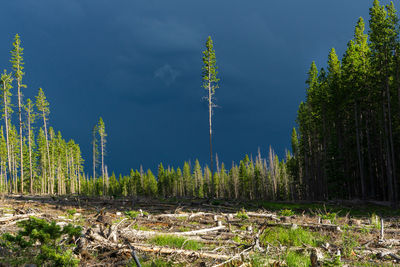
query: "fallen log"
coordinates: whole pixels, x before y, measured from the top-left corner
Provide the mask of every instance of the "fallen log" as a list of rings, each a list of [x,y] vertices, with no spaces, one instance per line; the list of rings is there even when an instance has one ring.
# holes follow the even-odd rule
[[[150,246],[144,246],[141,244],[130,243],[135,249],[136,250],[142,252],[147,252],[161,254],[169,254],[180,255],[188,257],[204,258],[208,258],[218,260],[227,260],[231,258],[231,256],[227,255],[220,254],[208,252],[200,252],[191,250],[177,249],[170,248],[164,247],[154,246],[148,247]]]
[[[274,214],[269,214],[253,212],[247,212],[246,214],[251,217],[263,218],[272,219],[278,221],[279,221],[279,218]]]
[[[226,228],[227,227],[223,225],[221,226],[220,226],[191,231],[183,232],[174,232],[170,233],[166,232],[148,231],[137,230],[133,229],[126,229],[126,228],[119,232],[123,235],[126,234],[133,235],[136,237],[143,237],[148,238],[157,235],[170,235],[183,236],[200,235],[204,233],[209,232],[221,230]]]
[[[8,217],[0,218],[0,223],[3,223],[15,220],[21,219],[28,218],[32,216],[37,217],[43,215],[42,213],[38,214],[34,213],[31,213],[27,214],[15,215],[11,217]]]
[[[385,239],[383,240],[378,240],[378,244],[385,247],[394,246],[400,246],[400,239]]]
[[[324,229],[332,231],[342,232],[342,231],[338,225],[324,224],[297,224],[298,227],[306,228],[311,229]],[[273,224],[275,223],[270,223],[265,225],[268,227],[285,227],[292,228],[294,224],[290,223],[279,223]]]
[[[202,234],[208,232],[221,230],[226,228],[227,227],[223,225],[215,227],[191,231],[184,232],[180,232],[170,233],[172,235],[178,235],[182,236],[191,235],[197,235]]]

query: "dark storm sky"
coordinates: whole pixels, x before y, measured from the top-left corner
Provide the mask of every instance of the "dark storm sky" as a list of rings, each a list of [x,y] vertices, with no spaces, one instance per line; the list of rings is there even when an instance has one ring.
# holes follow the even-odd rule
[[[354,27],[360,15],[368,21],[368,10],[373,2],[364,0],[250,1],[211,1],[93,0],[16,0],[2,2],[2,13],[0,17],[0,68],[9,68],[9,53],[15,32],[20,34],[25,50],[26,84],[25,97],[33,97],[39,86],[43,88],[50,102],[50,124],[68,139],[72,138],[81,145],[86,164],[86,172],[91,171],[91,129],[101,115],[104,119],[108,138],[106,162],[111,172],[128,173],[131,168],[155,168],[160,161],[165,165],[181,166],[183,161],[198,158],[203,164],[208,162],[208,113],[206,104],[202,99],[206,91],[201,88],[202,51],[208,34],[213,38],[219,67],[220,87],[216,93],[218,107],[214,117],[214,150],[225,163],[237,162],[247,153],[256,153],[259,146],[265,155],[269,144],[281,155],[290,147],[290,136],[299,103],[304,99],[306,74],[313,59],[319,67],[325,66],[329,49],[333,46],[341,57],[348,41],[352,38]]]

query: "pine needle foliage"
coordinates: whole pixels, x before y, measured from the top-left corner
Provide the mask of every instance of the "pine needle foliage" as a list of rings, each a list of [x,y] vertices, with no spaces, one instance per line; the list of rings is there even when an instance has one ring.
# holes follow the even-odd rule
[[[3,234],[0,240],[0,246],[10,249],[11,257],[3,259],[13,265],[28,264],[36,264],[39,266],[78,266],[79,260],[74,257],[71,249],[73,246],[73,241],[81,235],[81,227],[68,224],[62,228],[53,221],[49,223],[46,220],[33,217],[31,217],[27,220],[18,222],[17,225],[23,229],[14,235],[7,233]],[[61,237],[65,238],[64,242],[60,243]]]

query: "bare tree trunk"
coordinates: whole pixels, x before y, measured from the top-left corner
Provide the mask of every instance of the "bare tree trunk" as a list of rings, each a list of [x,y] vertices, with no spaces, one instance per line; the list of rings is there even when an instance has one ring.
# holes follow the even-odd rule
[[[370,116],[368,116],[368,117],[366,120],[366,132],[367,140],[368,158],[369,177],[369,179],[370,187],[369,185],[370,191],[370,197],[375,198],[376,198],[375,191],[375,186],[373,176],[372,165],[371,148],[370,133],[368,123]]]
[[[8,186],[7,175],[7,171],[5,166],[3,166],[7,164],[6,163],[2,161],[1,168],[2,166],[2,171],[4,174],[5,191],[6,192],[8,192]]]
[[[3,182],[4,184],[3,175],[3,165],[1,161],[0,174],[0,192],[3,191]]]
[[[212,91],[210,79],[211,79],[211,74],[209,69],[209,77],[208,92],[209,94],[208,98],[209,106],[209,133],[210,153],[210,161],[211,181],[211,198],[214,198],[214,185],[213,166],[213,161],[212,142],[212,104],[213,106],[212,99]]]
[[[44,112],[44,109],[42,113],[44,126],[45,136],[46,144],[47,154],[48,162],[49,176],[52,176],[51,175],[51,168],[50,155],[48,139],[47,129],[46,116]],[[50,177],[49,177],[48,181],[49,180],[52,178]]]
[[[389,199],[392,203],[394,201],[393,196],[394,196],[393,189],[393,178],[392,173],[391,158],[390,147],[387,136],[388,132],[387,122],[387,118],[386,109],[384,101],[382,101],[383,119],[383,121],[385,132],[384,140],[385,144],[385,161],[387,176],[387,181],[388,181],[387,185],[389,197]]]
[[[101,150],[102,170],[103,186],[103,196],[107,195],[106,194],[106,190],[105,177],[104,160],[104,138],[101,134],[100,138],[101,136]]]
[[[15,145],[11,144],[10,149],[11,157],[11,161],[12,175],[14,192],[16,193],[18,192],[18,188],[16,171],[16,164],[14,152],[14,146]]]
[[[71,188],[71,194],[74,194],[75,192],[75,176],[73,160],[72,155],[72,148],[70,152],[71,153],[70,156],[70,172]]]
[[[30,193],[32,196],[33,192],[33,177],[32,160],[32,152],[31,135],[31,123],[30,119],[31,113],[30,115],[30,110],[28,110],[28,143],[29,155],[30,173]]]
[[[68,176],[70,179],[69,170],[69,158],[68,153],[68,149],[67,147],[65,151],[66,163],[66,176],[68,180]],[[65,194],[66,192],[66,187],[65,189]]]
[[[93,179],[95,179],[96,167],[96,151],[95,142],[93,139]]]
[[[58,160],[57,177],[57,183],[58,181],[57,188],[57,194],[60,195],[62,194],[62,190],[61,175],[61,169],[60,156]]]
[[[15,192],[18,192],[17,173],[17,162],[16,162],[17,160],[14,154],[13,155],[13,168],[15,183]]]
[[[52,142],[53,144],[52,143],[51,155],[52,153],[51,161],[50,161],[53,166],[51,166],[51,194],[54,194],[55,192],[55,150],[54,143]],[[50,133],[50,141],[52,141],[53,141],[54,135],[53,137]]]
[[[359,164],[359,168],[361,185],[361,195],[362,199],[365,199],[366,195],[365,191],[365,184],[364,169],[364,165],[361,153],[359,132],[358,113],[358,106],[355,102],[354,113],[356,128],[356,134],[357,152]]]
[[[12,179],[12,175],[11,159],[10,150],[9,135],[9,131],[8,116],[8,112],[6,100],[7,98],[5,84],[4,85],[4,98],[3,96],[4,102],[4,116],[6,132],[6,144],[7,148],[8,164],[9,169],[10,179]],[[11,188],[12,190],[12,187]]]
[[[19,125],[20,143],[20,169],[21,173],[20,176],[21,182],[20,180],[21,186],[21,194],[23,194],[24,180],[23,158],[23,143],[22,126],[22,122],[21,103],[21,95],[20,88],[21,86],[19,78],[17,81],[18,87],[18,100],[19,118]]]
[[[391,109],[390,99],[389,82],[387,77],[386,86],[386,90],[387,100],[388,110],[389,138],[390,148],[391,158],[393,181],[393,201],[396,202],[397,200],[397,187],[396,168],[395,161],[394,146],[392,130],[392,126]]]

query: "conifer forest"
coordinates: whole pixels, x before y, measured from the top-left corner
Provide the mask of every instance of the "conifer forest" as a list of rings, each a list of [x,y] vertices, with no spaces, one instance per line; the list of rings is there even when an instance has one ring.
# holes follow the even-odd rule
[[[327,52],[327,63],[320,67],[312,60],[303,87],[304,99],[299,105],[291,133],[291,145],[280,157],[273,147],[259,149],[257,154],[246,154],[235,162],[220,162],[214,143],[214,111],[218,106],[220,79],[218,51],[224,49],[215,43],[212,35],[204,39],[198,85],[203,94],[208,113],[203,113],[208,123],[203,135],[209,146],[209,161],[187,160],[177,167],[159,163],[148,170],[134,165],[128,174],[108,168],[107,141],[114,139],[108,130],[108,121],[99,116],[90,133],[90,158],[84,158],[79,144],[73,140],[65,140],[60,129],[53,129],[50,110],[58,109],[46,99],[46,88],[36,88],[36,96],[32,99],[23,97],[26,90],[33,90],[26,82],[24,44],[23,36],[15,34],[10,45],[9,62],[4,62],[0,80],[0,266],[263,266],[397,266],[400,262],[400,157],[397,153],[400,149],[400,21],[394,2],[385,5],[375,0],[370,5],[368,18],[357,18],[352,35],[342,56],[333,48]]]

